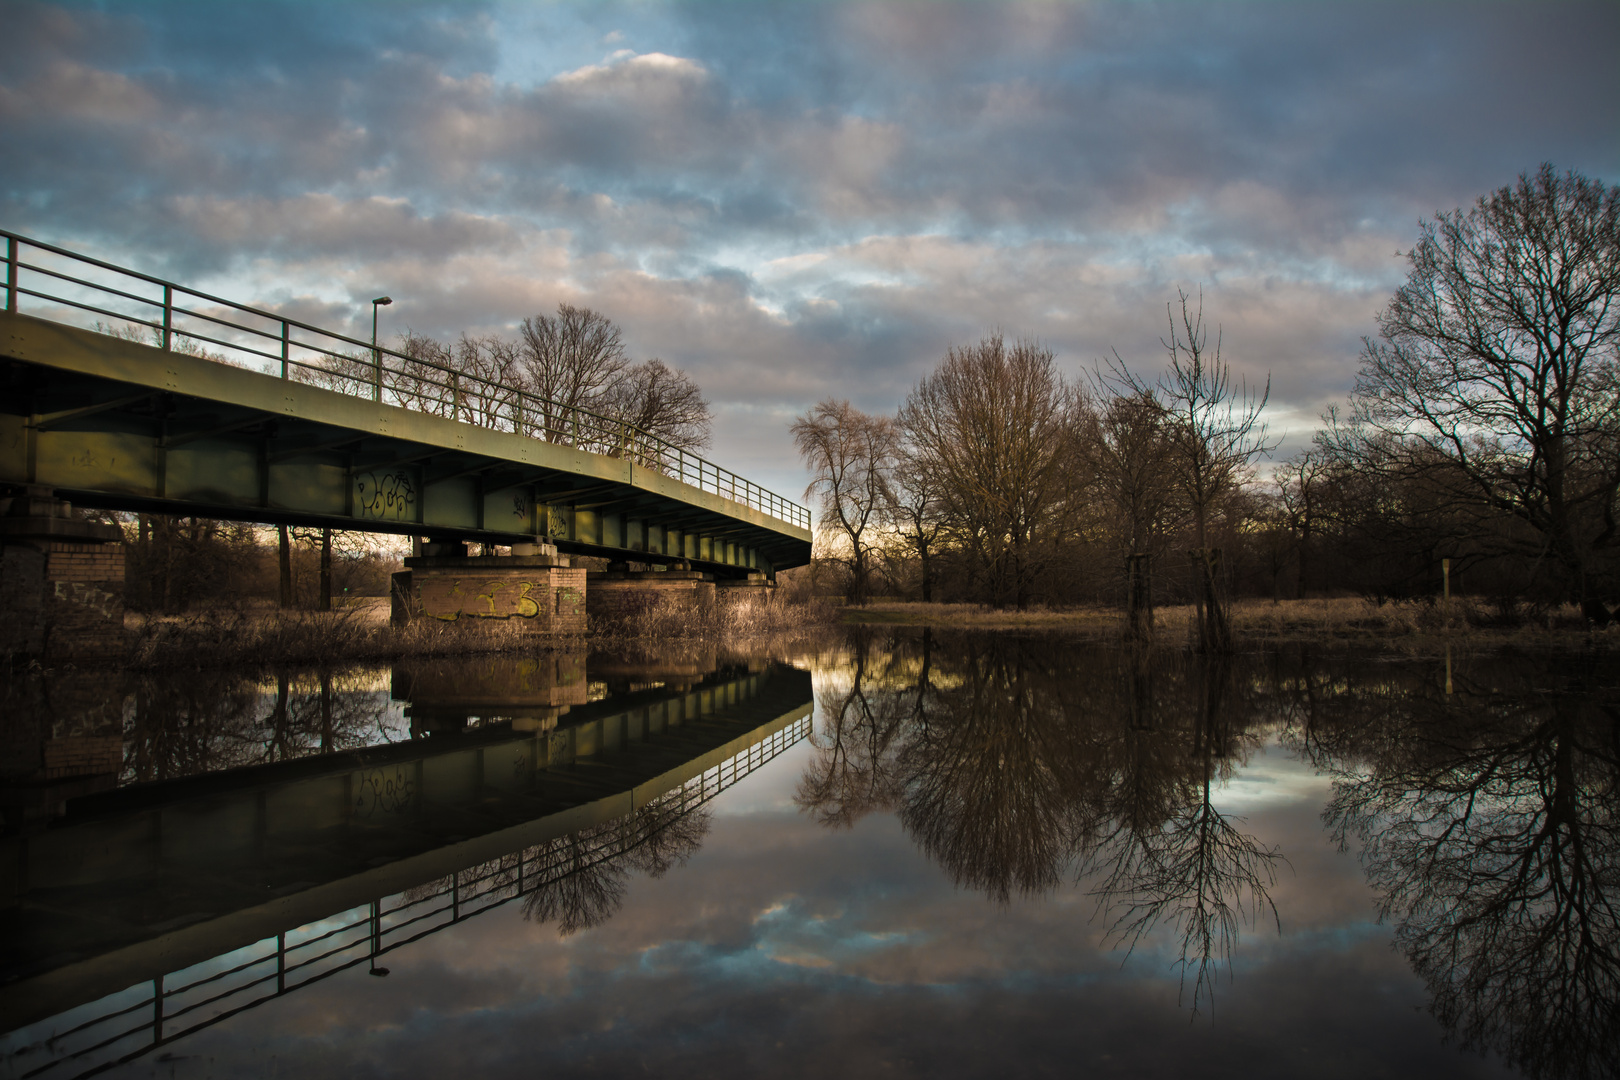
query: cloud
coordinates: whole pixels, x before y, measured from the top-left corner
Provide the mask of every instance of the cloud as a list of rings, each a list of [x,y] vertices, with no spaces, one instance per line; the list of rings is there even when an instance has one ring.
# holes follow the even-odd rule
[[[560,300],[597,306],[621,321],[639,354],[663,356],[695,373],[734,434],[716,432],[725,452],[772,463],[778,487],[802,488],[777,422],[829,393],[890,410],[949,346],[997,327],[1047,340],[1074,374],[1111,349],[1152,365],[1165,301],[1200,285],[1239,370],[1258,381],[1271,373],[1279,415],[1309,417],[1350,387],[1360,337],[1405,270],[1395,252],[1410,243],[1419,217],[1464,204],[1545,159],[1614,180],[1620,172],[1620,140],[1611,118],[1620,72],[1609,60],[1620,14],[1610,3],[1510,7],[1137,4],[890,5],[247,5],[198,18],[185,3],[106,8],[17,2],[0,53],[0,218],[10,227],[175,276],[259,290],[242,301],[335,303],[399,281],[414,328],[439,335],[500,328]]]

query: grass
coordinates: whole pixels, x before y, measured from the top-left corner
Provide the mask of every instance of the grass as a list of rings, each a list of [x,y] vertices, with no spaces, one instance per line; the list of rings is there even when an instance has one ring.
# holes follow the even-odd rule
[[[550,647],[556,639],[540,637],[508,623],[477,625],[471,620],[450,622],[422,618],[400,627],[389,625],[387,601],[377,605],[351,605],[329,612],[285,611],[244,607],[207,609],[178,616],[133,618],[127,621],[133,632],[127,664],[138,669],[197,668],[248,663],[304,664],[531,650]]]
[[[697,607],[654,600],[649,606],[610,620],[592,618],[592,641],[625,643],[676,640],[725,644],[771,636],[788,635],[837,624],[840,608],[821,599],[795,600],[779,598],[769,601],[754,599]]]
[[[1234,636],[1241,644],[1307,641],[1369,643],[1465,637],[1531,645],[1587,644],[1610,635],[1589,630],[1574,607],[1568,606],[1533,615],[1505,613],[1474,598],[1453,599],[1449,607],[1437,601],[1374,602],[1353,597],[1282,600],[1238,600],[1228,612]],[[932,604],[880,601],[842,610],[844,624],[910,625],[981,630],[1048,630],[1101,640],[1118,639],[1123,629],[1123,612],[1116,608],[1093,606],[1009,610],[971,604]],[[1155,635],[1166,645],[1192,640],[1194,609],[1190,604],[1155,608]]]
[[[1098,641],[1118,640],[1124,620],[1119,609],[1096,606],[1007,610],[978,605],[875,601],[860,607],[841,607],[830,601],[779,598],[772,602],[746,601],[698,609],[658,604],[613,620],[596,620],[587,638],[529,634],[519,621],[417,619],[404,627],[390,625],[387,600],[356,601],[331,612],[288,612],[252,606],[210,609],[179,616],[129,616],[129,665],[138,669],[189,669],[248,664],[305,664],[536,651],[581,646],[646,649],[676,643],[729,649],[782,644],[837,624],[919,626],[987,631],[1057,632]],[[1533,647],[1620,645],[1620,635],[1589,631],[1573,607],[1514,618],[1471,598],[1453,601],[1449,610],[1435,602],[1372,603],[1355,597],[1281,601],[1243,600],[1233,603],[1229,619],[1239,645],[1316,642],[1425,648],[1428,644],[1461,639]],[[1186,604],[1155,609],[1156,637],[1161,644],[1174,645],[1192,641],[1193,608]]]
[[[282,611],[274,608],[247,606],[206,609],[181,615],[126,617],[131,642],[127,663],[137,669],[190,669],[243,664],[313,664],[415,657],[546,651],[557,648],[680,641],[721,647],[761,638],[789,636],[836,623],[838,609],[821,601],[734,602],[699,610],[657,604],[628,618],[598,621],[588,636],[532,634],[520,620],[461,619],[451,622],[421,617],[401,627],[390,624],[388,600],[354,601],[331,612]]]

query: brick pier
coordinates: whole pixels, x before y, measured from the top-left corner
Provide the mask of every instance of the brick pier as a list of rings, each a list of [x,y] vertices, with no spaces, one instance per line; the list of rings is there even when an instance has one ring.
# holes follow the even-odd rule
[[[489,620],[517,627],[538,635],[578,635],[586,630],[585,570],[570,567],[567,557],[558,555],[553,545],[519,545],[509,556],[467,556],[464,543],[425,544],[423,555],[405,559],[406,571],[394,576],[393,621],[400,623],[424,616],[446,621]]]
[[[73,518],[71,504],[55,498],[51,488],[34,485],[0,486],[0,656],[41,658],[45,661],[123,658],[125,647],[123,628],[125,563],[122,532],[116,526]]]

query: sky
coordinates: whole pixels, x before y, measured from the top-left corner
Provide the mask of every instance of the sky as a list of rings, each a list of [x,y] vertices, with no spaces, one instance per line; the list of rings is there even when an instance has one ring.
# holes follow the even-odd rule
[[[390,294],[381,333],[504,333],[563,302],[595,308],[620,323],[633,359],[660,358],[693,376],[715,408],[714,460],[793,498],[807,482],[787,433],[793,419],[827,396],[890,413],[952,347],[994,331],[1041,340],[1075,379],[1113,351],[1149,375],[1164,365],[1165,305],[1181,290],[1199,294],[1235,372],[1272,390],[1267,418],[1285,456],[1306,444],[1320,412],[1352,387],[1361,343],[1399,282],[1420,220],[1469,203],[1543,163],[1620,183],[1620,5],[1613,3],[928,3],[414,3],[0,2],[0,227],[365,337],[374,295]]]

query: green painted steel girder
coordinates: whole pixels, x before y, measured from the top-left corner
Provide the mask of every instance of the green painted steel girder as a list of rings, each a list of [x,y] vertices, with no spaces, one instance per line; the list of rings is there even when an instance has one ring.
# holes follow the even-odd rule
[[[682,558],[687,550],[710,552],[694,561],[723,574],[804,565],[810,558],[810,531],[624,458],[610,457],[342,394],[331,390],[12,312],[0,312],[0,481],[47,484],[82,506],[508,543],[545,534],[567,551],[621,558]],[[680,553],[648,549],[647,536],[681,536]]]

